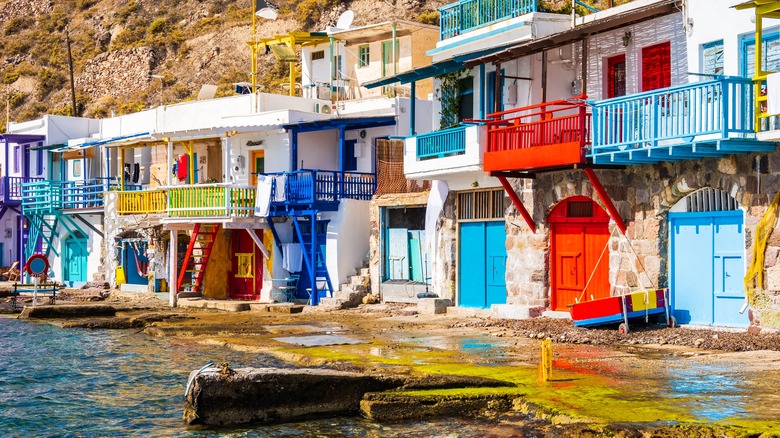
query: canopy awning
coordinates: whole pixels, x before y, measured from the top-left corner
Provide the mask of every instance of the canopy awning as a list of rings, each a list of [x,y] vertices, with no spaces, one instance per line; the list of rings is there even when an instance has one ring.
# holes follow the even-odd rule
[[[733,6],[736,10],[756,9],[756,14],[766,18],[780,18],[780,0],[751,0]]]
[[[7,143],[24,144],[32,143],[33,142],[44,141],[46,137],[43,135],[17,134],[9,133],[0,134],[0,141]]]
[[[322,120],[293,123],[283,125],[283,128],[295,131],[299,133],[337,129],[353,130],[358,129],[365,129],[386,126],[390,126],[395,125],[396,121],[394,116],[379,116],[377,117],[350,117]]]
[[[137,141],[143,137],[145,137],[151,140],[155,140],[148,131],[143,133],[139,133],[121,136],[111,137],[93,141],[85,141],[85,139],[69,140],[67,145],[61,148],[51,150],[54,152],[62,152],[75,151],[97,146],[107,146],[105,147],[119,146],[119,143],[129,140]]]
[[[463,69],[468,61],[507,49],[510,45],[504,45],[467,53],[453,58],[435,63],[392,76],[363,83],[360,85],[369,89],[392,84],[397,82],[404,84],[442,75]]]

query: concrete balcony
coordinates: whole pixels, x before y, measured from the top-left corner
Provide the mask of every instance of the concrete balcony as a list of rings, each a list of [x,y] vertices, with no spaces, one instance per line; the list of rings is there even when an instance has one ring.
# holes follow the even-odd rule
[[[482,172],[482,160],[486,143],[486,126],[473,124],[460,126],[406,138],[405,141],[404,170],[407,178],[414,179],[441,179],[447,176],[467,172]]]

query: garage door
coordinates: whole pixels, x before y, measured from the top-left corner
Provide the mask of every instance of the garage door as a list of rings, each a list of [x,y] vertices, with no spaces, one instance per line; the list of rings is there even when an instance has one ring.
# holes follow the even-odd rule
[[[717,201],[702,205],[688,201],[688,209],[693,211],[670,213],[670,282],[672,306],[678,322],[684,324],[744,327],[750,325],[747,312],[739,313],[745,302],[744,285],[745,265],[744,258],[745,244],[743,212],[731,198],[719,191],[706,189],[703,196]],[[723,210],[723,208],[735,208],[732,210]],[[700,193],[692,195],[702,197]]]

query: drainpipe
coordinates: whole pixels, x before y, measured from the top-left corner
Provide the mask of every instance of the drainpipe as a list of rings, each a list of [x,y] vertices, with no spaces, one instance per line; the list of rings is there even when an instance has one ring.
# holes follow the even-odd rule
[[[329,52],[329,73],[328,71],[329,77],[329,93],[331,97],[331,103],[334,103],[333,96],[333,88],[334,66],[334,43],[335,39],[331,35],[330,39]]]
[[[397,25],[395,20],[392,25],[392,45],[391,49],[393,65],[393,76],[397,76],[397,69],[396,48],[398,43],[397,38]]]
[[[479,67],[480,94],[479,101],[479,112],[478,119],[485,119],[485,92],[487,88],[485,78],[486,75],[485,70],[485,64],[481,64]],[[496,76],[496,80],[498,80],[498,72]]]

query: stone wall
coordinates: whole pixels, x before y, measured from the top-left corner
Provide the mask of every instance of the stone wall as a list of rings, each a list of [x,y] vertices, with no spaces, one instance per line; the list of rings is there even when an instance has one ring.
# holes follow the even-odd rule
[[[612,237],[609,247],[610,279],[614,294],[639,287],[669,287],[668,247],[669,243],[668,212],[677,202],[696,190],[709,187],[723,191],[734,197],[745,211],[746,265],[750,266],[755,227],[767,209],[774,195],[780,188],[780,156],[773,154],[768,157],[751,154],[715,159],[691,160],[653,165],[631,166],[621,170],[595,170],[596,174],[627,225],[627,241],[622,238],[613,221],[609,224]],[[550,290],[549,259],[550,255],[548,214],[559,202],[569,197],[580,195],[591,198],[604,207],[582,170],[541,174],[534,180],[512,181],[536,223],[536,233],[532,234],[513,206],[507,210],[507,303],[513,304],[549,306]],[[754,317],[764,325],[780,327],[780,266],[777,262],[780,251],[780,232],[775,228],[768,242],[765,266],[765,284],[757,290],[753,309]]]
[[[76,88],[93,98],[98,98],[106,95],[123,96],[142,92],[152,81],[151,74],[158,61],[158,57],[153,48],[147,47],[136,47],[136,48],[107,52],[98,55],[87,62],[81,74],[76,80]]]
[[[17,18],[25,18],[41,16],[52,12],[54,4],[51,0],[12,0],[5,3],[0,9],[0,24]]]

